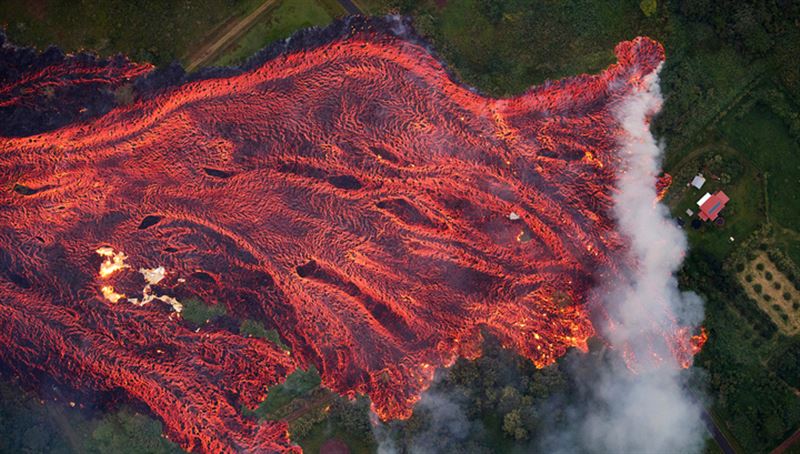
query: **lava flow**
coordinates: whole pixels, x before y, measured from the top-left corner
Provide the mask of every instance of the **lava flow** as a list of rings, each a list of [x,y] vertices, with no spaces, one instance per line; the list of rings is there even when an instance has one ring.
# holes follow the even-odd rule
[[[617,62],[601,73],[550,82],[510,99],[488,99],[458,84],[420,42],[386,20],[352,19],[321,33],[316,43],[305,42],[235,74],[162,87],[103,115],[36,135],[0,138],[0,361],[20,374],[43,373],[78,389],[120,392],[144,404],[164,422],[167,435],[186,449],[205,452],[293,450],[284,422],[258,422],[240,413],[241,404],[253,408],[295,368],[318,367],[325,386],[345,395],[368,394],[380,418],[406,418],[438,367],[450,365],[459,356],[477,358],[484,332],[543,367],[574,347],[583,348],[594,332],[585,302],[599,270],[614,273],[616,253],[625,247],[610,215],[621,126],[611,110],[665,58],[660,44],[643,37],[617,45]],[[244,337],[229,325],[193,330],[180,317],[181,300],[194,296],[226,307],[230,315],[255,319],[277,332],[291,348],[291,355],[264,340]],[[91,61],[44,67],[41,74],[24,78],[26,90],[69,87],[98,70]],[[0,104],[11,108],[25,99],[7,78],[0,87]],[[134,65],[120,69],[119,77],[135,77],[151,69]],[[694,348],[684,336],[675,342],[689,355]]]

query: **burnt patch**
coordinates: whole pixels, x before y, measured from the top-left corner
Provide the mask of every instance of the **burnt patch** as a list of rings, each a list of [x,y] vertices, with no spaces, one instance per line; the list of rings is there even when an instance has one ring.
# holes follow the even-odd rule
[[[396,164],[400,161],[398,157],[394,154],[382,147],[374,146],[370,146],[369,149],[374,155],[382,159]]]
[[[203,171],[209,176],[217,178],[224,179],[230,178],[234,174],[231,172],[225,171],[217,169],[205,167],[204,166]]]
[[[146,229],[153,226],[157,224],[162,220],[162,216],[154,215],[148,215],[143,219],[138,227],[139,231],[140,230]]]
[[[334,186],[340,189],[349,190],[357,190],[363,187],[362,183],[356,178],[350,175],[337,175],[337,176],[328,177],[327,181]]]
[[[388,212],[394,215],[406,224],[435,228],[437,225],[414,206],[406,200],[401,198],[382,200],[376,204],[377,208]]]
[[[31,289],[31,282],[24,276],[20,274],[13,272],[8,272],[8,278],[15,284],[19,287],[23,289]]]
[[[38,188],[34,188],[24,185],[18,183],[13,186],[13,191],[21,195],[26,196],[34,195],[41,192],[54,188],[54,185],[46,185]]]
[[[296,267],[296,273],[302,278],[309,277],[313,275],[317,272],[319,268],[316,261],[310,260],[302,265]]]
[[[211,284],[215,284],[216,280],[209,274],[205,272],[201,271],[198,271],[191,274],[191,277],[200,281]]]

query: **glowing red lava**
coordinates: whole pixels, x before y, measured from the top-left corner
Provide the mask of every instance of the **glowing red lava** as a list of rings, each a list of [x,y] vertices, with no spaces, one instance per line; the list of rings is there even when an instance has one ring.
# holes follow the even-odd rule
[[[442,64],[417,42],[366,23],[348,25],[337,37],[270,59],[257,68],[231,77],[199,80],[169,88],[95,119],[29,137],[0,138],[0,360],[20,373],[43,372],[78,389],[115,390],[147,405],[164,423],[168,435],[186,449],[206,452],[292,450],[284,422],[256,422],[239,411],[240,403],[254,409],[272,386],[298,367],[317,366],[326,386],[344,395],[367,393],[381,419],[406,417],[439,366],[480,355],[482,329],[542,367],[574,347],[584,348],[593,331],[584,303],[596,269],[615,270],[612,254],[622,246],[610,215],[620,127],[610,110],[665,58],[661,45],[643,37],[617,45],[618,62],[601,73],[547,83],[513,99],[487,99],[451,80]],[[231,314],[256,319],[277,330],[292,350],[290,356],[267,341],[239,336],[235,328],[188,329],[173,305],[190,294],[226,307]],[[92,67],[45,68],[59,77],[40,80],[69,84]],[[41,91],[47,83],[30,79],[27,87]]]

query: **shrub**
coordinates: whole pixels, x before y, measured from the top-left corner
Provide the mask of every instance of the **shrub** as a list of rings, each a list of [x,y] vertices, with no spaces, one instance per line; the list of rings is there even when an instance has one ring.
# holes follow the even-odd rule
[[[789,301],[791,298],[791,294],[788,292],[784,292],[783,295],[782,294],[784,300]]]
[[[781,284],[777,281],[773,283],[773,288],[776,290],[780,290],[781,288]]]
[[[753,276],[749,274],[745,276],[745,279],[747,283],[752,282],[753,278]]]
[[[736,266],[737,273],[738,272],[743,272],[745,268],[744,264],[740,263],[739,262]]]
[[[788,322],[788,315],[785,313],[781,313],[780,316],[784,321],[784,322]]]
[[[765,274],[765,278],[768,280],[772,280],[773,278],[773,276],[771,272],[767,271]]]
[[[763,263],[759,263],[756,265],[756,269],[760,271],[763,271],[765,267]]]
[[[777,304],[773,304],[772,306],[773,310],[777,311],[778,312],[782,312],[782,310],[781,306]]]
[[[794,310],[796,310],[800,309],[800,302],[794,302],[792,307],[793,307]]]
[[[761,284],[755,284],[753,287],[754,291],[757,293],[761,293],[762,289],[762,288]]]
[[[762,295],[762,298],[766,301],[771,301],[771,297],[770,295],[765,293],[765,294]]]

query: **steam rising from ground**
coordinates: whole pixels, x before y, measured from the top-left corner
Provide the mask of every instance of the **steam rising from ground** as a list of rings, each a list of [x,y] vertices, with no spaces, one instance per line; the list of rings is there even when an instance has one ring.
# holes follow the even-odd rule
[[[556,433],[545,442],[546,447],[556,452],[574,452],[576,447],[591,452],[639,453],[698,452],[703,448],[704,431],[699,408],[685,387],[689,372],[683,369],[659,334],[676,325],[698,326],[703,318],[702,301],[695,293],[679,291],[674,274],[682,262],[687,246],[685,237],[670,219],[667,208],[656,201],[655,181],[660,168],[661,150],[649,130],[649,118],[660,109],[661,99],[657,70],[643,80],[643,85],[620,105],[617,115],[625,130],[621,152],[623,158],[615,202],[615,214],[621,232],[628,237],[630,258],[635,265],[626,275],[598,289],[597,295],[608,314],[607,319],[596,322],[596,327],[615,350],[627,352],[625,360],[610,361],[595,371],[596,375],[584,383],[588,398],[577,408],[568,409],[571,421],[565,429],[570,433]]]

